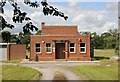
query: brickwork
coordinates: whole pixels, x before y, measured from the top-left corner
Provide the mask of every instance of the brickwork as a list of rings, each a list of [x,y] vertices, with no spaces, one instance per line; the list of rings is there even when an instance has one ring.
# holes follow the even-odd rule
[[[78,34],[77,30],[77,26],[45,26],[44,22],[43,24],[42,22],[42,35],[77,35]]]
[[[42,25],[42,35],[32,35],[30,38],[30,46],[31,44],[30,48],[31,60],[34,60],[35,58],[36,57],[38,61],[54,61],[56,56],[55,52],[54,48],[55,49],[56,42],[57,43],[65,43],[65,60],[72,61],[72,60],[77,61],[86,61],[90,60],[90,36],[79,36],[77,31],[77,27],[75,26],[45,26],[44,22]],[[51,43],[52,45],[52,52],[50,53],[46,53],[46,43]],[[85,43],[86,45],[86,51],[85,53],[81,53],[80,50],[80,43]],[[36,43],[40,43],[41,47],[41,53],[36,53],[35,49],[35,45]],[[70,43],[74,43],[75,45],[75,53],[70,53]]]
[[[7,47],[8,49],[8,60],[19,60],[27,58],[26,57],[26,45],[12,44]]]

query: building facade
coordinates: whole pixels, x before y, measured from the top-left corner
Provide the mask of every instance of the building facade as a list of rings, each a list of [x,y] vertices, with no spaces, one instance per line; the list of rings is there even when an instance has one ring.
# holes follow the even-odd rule
[[[67,61],[87,61],[91,60],[90,53],[90,38],[89,34],[88,36],[79,35],[77,30],[77,26],[46,26],[45,23],[42,23],[42,34],[40,35],[32,35],[30,38],[30,58],[31,60],[42,61],[53,61],[59,59],[63,59]]]

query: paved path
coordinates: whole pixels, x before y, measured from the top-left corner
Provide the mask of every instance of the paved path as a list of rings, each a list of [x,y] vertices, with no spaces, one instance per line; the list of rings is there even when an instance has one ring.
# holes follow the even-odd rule
[[[53,80],[55,71],[63,72],[65,76],[67,79],[67,80],[71,81],[72,80],[79,80],[80,78],[73,73],[73,72],[66,68],[63,67],[67,67],[75,66],[86,65],[95,65],[99,62],[95,63],[91,62],[82,62],[84,63],[80,62],[82,63],[78,62],[49,62],[45,63],[33,63],[35,64],[29,63],[30,64],[26,63],[28,64],[22,63],[19,65],[31,67],[38,70],[39,71],[44,75],[42,76],[41,80]]]
[[[63,67],[67,67],[75,66],[86,65],[95,65],[99,63],[98,61],[97,63],[91,62],[82,62],[84,63],[80,62],[82,63],[78,62],[49,62],[45,63],[21,63],[17,64],[9,63],[1,63],[4,65],[17,65],[31,67],[41,72],[42,73],[42,77],[40,82],[42,82],[44,80],[49,80],[50,81],[51,80],[52,81],[54,77],[54,74],[56,71],[63,72],[65,76],[67,79],[67,80],[71,81],[72,80],[79,80],[80,78],[73,73],[73,72],[66,68]]]
[[[48,65],[44,66],[46,65],[42,66],[39,66],[39,64],[35,65],[30,65],[22,64],[22,66],[26,66],[31,67],[38,70],[39,71],[44,75],[42,76],[41,80],[53,80],[54,76],[54,73],[57,71],[64,73],[66,78],[68,79],[66,80],[79,80],[79,77],[78,77],[72,72],[68,69],[66,69],[60,66],[57,66],[53,65],[55,66],[51,65],[53,66]]]

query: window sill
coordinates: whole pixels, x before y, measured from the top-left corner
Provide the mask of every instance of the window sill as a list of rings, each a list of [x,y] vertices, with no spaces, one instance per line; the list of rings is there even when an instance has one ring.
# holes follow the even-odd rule
[[[70,52],[70,54],[75,54],[75,52]]]
[[[52,54],[52,52],[46,52],[46,54]]]
[[[36,52],[36,54],[41,54],[41,52]]]
[[[80,52],[81,54],[85,54],[87,52]]]

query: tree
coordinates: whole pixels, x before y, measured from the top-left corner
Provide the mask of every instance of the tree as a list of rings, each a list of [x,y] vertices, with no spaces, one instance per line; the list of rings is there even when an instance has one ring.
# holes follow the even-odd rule
[[[108,36],[104,38],[105,48],[110,49],[114,49],[116,44],[116,39],[115,41],[116,38],[112,36]]]
[[[31,21],[30,23],[31,18],[27,16],[27,13],[26,12],[22,12],[18,4],[15,0],[1,0],[0,5],[0,13],[4,14],[4,7],[6,4],[6,2],[10,3],[13,8],[13,13],[14,11],[13,16],[12,18],[13,22],[18,23],[24,23],[22,22],[27,21],[27,23],[23,28],[23,32],[25,33],[29,33],[31,31],[36,30],[37,32],[38,28],[33,25]],[[44,0],[41,2],[43,9],[43,11],[42,11],[45,16],[47,15],[58,16],[59,16],[65,19],[66,21],[68,18],[68,16],[65,16],[64,13],[60,12],[57,8],[53,8],[55,7],[49,5],[46,0]],[[14,28],[14,26],[6,22],[6,21],[0,14],[0,23],[1,27],[0,25],[0,30],[5,30],[3,29],[7,27],[8,28],[12,28],[10,29]],[[35,1],[36,2],[32,2],[29,0],[24,0],[24,3],[29,6],[32,7],[36,8],[40,7],[38,3]]]
[[[110,29],[109,32],[109,34],[110,32],[113,37],[114,37],[114,41],[115,47],[114,46],[115,52],[118,56],[119,54],[119,34],[118,29],[112,29],[114,30]]]
[[[38,30],[36,34],[34,35],[41,35],[42,31],[43,30]]]
[[[11,33],[9,31],[5,31],[1,33],[2,38],[2,42],[4,42],[9,43],[11,39]]]
[[[17,34],[13,34],[12,33],[10,42],[12,43],[16,43],[17,41]]]
[[[14,39],[15,39],[17,44],[26,44],[26,49],[29,50],[30,48],[30,35],[33,35],[30,33],[25,34],[21,32],[17,35],[16,35]]]
[[[30,33],[26,34],[23,34],[22,43],[22,44],[26,44],[27,51],[28,50],[30,50],[30,35],[33,35]]]
[[[103,40],[100,36],[100,34],[99,36],[96,32],[92,32],[94,33],[91,33],[91,41],[93,42],[94,46],[95,49],[99,49],[103,48],[102,44],[103,46]]]
[[[88,32],[79,32],[80,35],[90,35],[92,33]]]

